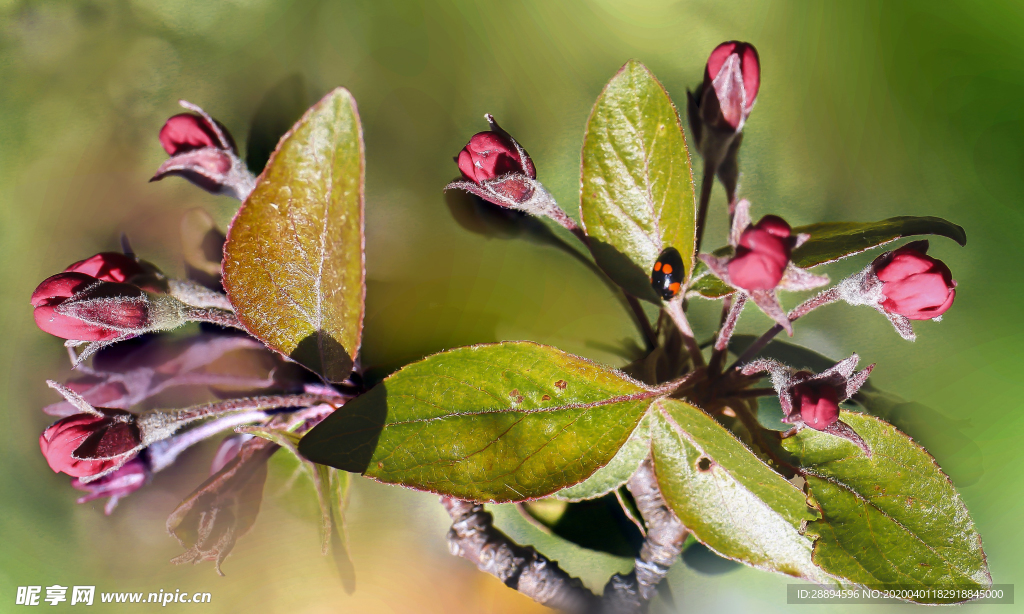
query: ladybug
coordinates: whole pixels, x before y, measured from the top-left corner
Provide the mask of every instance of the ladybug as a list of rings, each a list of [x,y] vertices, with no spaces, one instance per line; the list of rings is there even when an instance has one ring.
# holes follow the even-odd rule
[[[664,300],[671,300],[679,294],[684,277],[685,269],[680,253],[674,247],[667,247],[662,251],[654,265],[650,280],[653,288]]]

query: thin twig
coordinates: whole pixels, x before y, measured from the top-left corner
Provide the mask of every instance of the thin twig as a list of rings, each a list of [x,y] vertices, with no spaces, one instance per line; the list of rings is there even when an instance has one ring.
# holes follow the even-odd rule
[[[723,303],[723,319],[715,343],[709,365],[709,373],[712,378],[716,376],[726,355],[729,343],[739,318],[747,300],[747,295],[743,293],[737,293],[734,295],[726,298]]]
[[[694,254],[699,253],[705,229],[707,214],[711,195],[714,183],[715,174],[717,169],[715,165],[705,161],[704,174],[702,179],[701,192],[695,224],[695,239]]]
[[[334,395],[310,394],[294,394],[251,397],[234,399],[215,403],[209,403],[176,410],[154,410],[141,415],[138,420],[139,429],[142,434],[143,445],[148,445],[167,438],[186,425],[205,418],[252,411],[266,411],[285,408],[305,408],[325,404],[336,407],[344,404],[349,397]]]
[[[644,337],[646,344],[646,348],[648,352],[653,351],[657,344],[657,336],[638,299],[624,290],[623,291],[624,296],[632,311]]]
[[[265,421],[269,416],[265,411],[251,411],[227,416],[214,420],[175,436],[155,443],[149,447],[151,470],[155,473],[171,465],[183,451],[196,444],[219,433],[241,425],[246,424]]]
[[[840,300],[839,292],[837,287],[833,287],[822,292],[794,308],[788,315],[788,320],[792,322],[818,308]],[[755,341],[726,369],[726,373],[731,372],[749,361],[755,356],[784,328],[780,325],[776,324]]]
[[[575,235],[581,242],[589,248],[590,247],[589,240],[582,228],[570,217],[566,213],[557,203],[553,196],[536,181],[537,191],[537,197],[541,203],[538,209],[537,213],[541,213]]]
[[[680,296],[666,303],[663,309],[674,322],[679,330],[684,343],[691,355],[695,368],[705,367],[704,359],[699,346],[694,338],[693,332],[682,308]]]
[[[233,312],[222,309],[209,307],[197,307],[187,306],[185,311],[186,319],[190,321],[211,323],[226,327],[235,328],[247,332]]]
[[[441,502],[453,521],[448,537],[449,548],[452,554],[466,559],[475,564],[479,569],[496,577],[508,586],[542,604],[555,609],[576,614],[588,614],[597,610],[600,600],[580,580],[569,575],[554,562],[546,558],[532,547],[519,545],[493,526],[493,517],[479,504],[441,496]]]

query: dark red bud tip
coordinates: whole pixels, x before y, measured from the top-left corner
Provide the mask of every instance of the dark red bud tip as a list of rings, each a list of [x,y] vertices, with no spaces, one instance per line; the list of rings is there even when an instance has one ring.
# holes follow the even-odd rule
[[[528,158],[524,161],[516,147],[508,138],[496,132],[486,131],[475,134],[459,154],[457,161],[460,170],[465,179],[478,184],[512,173],[525,174],[531,178],[535,178],[535,172],[532,163]]]
[[[742,234],[737,248],[735,257],[731,259],[728,265],[730,280],[734,286],[750,291],[770,290],[776,287],[783,277],[790,258],[791,248],[788,232],[788,224],[779,218],[768,216],[756,226],[747,228]],[[779,235],[785,231],[784,237]]]
[[[904,316],[912,320],[922,320],[935,318],[946,312],[954,302],[956,282],[952,279],[951,270],[943,263],[907,245],[893,252],[887,260],[879,259],[876,271],[878,278],[883,282],[882,291],[884,299],[879,305],[887,312]]]
[[[756,228],[763,230],[774,236],[782,238],[787,238],[791,236],[792,230],[789,224],[780,217],[773,215],[766,215],[756,224]]]
[[[159,135],[160,142],[169,156],[206,147],[221,148],[215,131],[202,116],[188,113],[172,116],[162,128]]]
[[[837,391],[833,386],[826,384],[813,385],[809,384],[798,384],[792,390],[794,408],[799,408],[801,420],[808,426],[816,430],[823,430],[837,421],[839,416],[838,395]]]
[[[58,421],[46,429],[39,439],[40,449],[53,472],[62,472],[73,477],[87,477],[99,474],[123,463],[127,455],[134,454],[139,442],[138,431],[134,424],[126,421],[127,412],[116,410],[102,410],[111,413],[110,417],[88,414],[76,414]]]
[[[759,58],[756,50],[751,44],[735,41],[730,41],[717,46],[710,56],[706,66],[702,100],[702,106],[708,106],[706,100],[708,96],[713,96],[718,105],[713,105],[717,111],[707,110],[712,115],[705,120],[738,131],[753,107],[760,86],[760,71]]]
[[[117,252],[103,252],[86,259],[75,263],[66,268],[64,272],[75,272],[85,274],[99,280],[113,282],[125,282],[137,275],[144,273],[145,269],[135,258]]]

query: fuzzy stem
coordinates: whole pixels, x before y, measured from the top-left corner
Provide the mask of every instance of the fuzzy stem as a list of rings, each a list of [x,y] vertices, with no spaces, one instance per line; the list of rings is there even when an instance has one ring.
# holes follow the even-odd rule
[[[535,181],[535,187],[543,203],[541,209],[545,215],[576,236],[588,249],[595,258],[589,239],[581,227],[561,209],[553,197],[540,183]],[[657,344],[657,337],[637,298],[619,286],[626,300],[634,315],[646,342],[648,351],[652,351]]]
[[[726,298],[723,303],[723,320],[718,334],[715,341],[709,368],[709,372],[713,377],[717,374],[725,357],[731,337],[747,300],[747,295],[743,293],[737,293]]]
[[[539,211],[573,234],[582,242],[589,247],[589,240],[581,227],[570,217],[565,213],[563,209],[559,206],[551,193],[547,191],[539,181],[533,180],[534,187],[537,192],[537,197],[541,203]]]
[[[837,287],[833,287],[822,292],[794,308],[788,315],[788,320],[792,322],[820,307],[836,302],[841,298]],[[755,356],[784,328],[780,325],[776,324],[750,345],[736,361],[726,369],[727,373],[737,369]]]
[[[616,573],[605,588],[605,600],[609,605],[608,612],[645,612],[650,601],[655,594],[659,583],[665,578],[669,570],[679,557],[688,531],[665,502],[657,482],[652,460],[648,457],[629,480],[628,487],[634,498],[637,507],[647,527],[647,534],[639,556],[635,559],[634,571],[624,577]]]
[[[158,410],[139,416],[139,426],[144,446],[171,436],[180,428],[188,424],[208,417],[219,416],[238,412],[261,411],[284,408],[302,408],[326,403],[336,405],[342,404],[346,398],[338,396],[314,394],[264,396],[233,399],[221,402],[204,404],[168,412]]]
[[[695,367],[699,368],[705,366],[704,358],[694,336],[685,314],[682,308],[682,294],[676,298],[667,302],[663,309],[675,323],[687,348]]]
[[[222,309],[211,307],[194,307],[186,304],[185,311],[185,318],[189,321],[213,323],[225,327],[235,328],[247,332],[233,312]]]
[[[270,416],[264,411],[251,411],[223,417],[187,431],[179,435],[157,442],[149,447],[151,469],[155,473],[171,465],[183,451],[192,446],[223,431],[242,425],[266,420]]]
[[[496,577],[508,586],[542,604],[555,609],[576,614],[587,614],[596,610],[599,600],[580,580],[569,575],[554,562],[549,560],[531,547],[518,545],[503,533],[494,527],[492,515],[484,510],[482,505],[447,497],[441,497],[441,502],[452,518],[452,526],[448,534],[449,549],[454,556],[460,556],[475,564],[479,569]]]
[[[169,295],[190,306],[200,308],[215,308],[232,312],[232,306],[224,294],[211,290],[191,280],[169,279],[168,284]]]

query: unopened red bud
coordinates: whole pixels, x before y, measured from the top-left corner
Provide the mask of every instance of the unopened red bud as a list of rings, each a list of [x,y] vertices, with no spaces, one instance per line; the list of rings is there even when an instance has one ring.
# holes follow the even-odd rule
[[[735,41],[731,41],[721,44],[712,52],[706,65],[701,108],[706,111],[704,121],[719,128],[727,126],[737,131],[741,129],[755,102],[760,83],[760,71],[759,58],[756,50],[751,44]]]
[[[763,230],[774,236],[781,238],[789,238],[792,234],[792,230],[789,224],[783,218],[773,215],[766,215],[756,224],[756,228]]]
[[[98,475],[123,464],[141,448],[141,438],[134,414],[123,410],[96,408],[103,415],[85,414],[76,414],[58,421],[45,430],[39,440],[41,450],[53,472],[62,472],[73,477],[83,478]]]
[[[47,278],[37,287],[32,296],[31,303],[35,308],[33,316],[40,329],[61,338],[79,341],[107,341],[146,331],[150,325],[150,302],[145,292],[136,286],[130,284],[100,281],[86,274],[74,272],[65,272]]]
[[[519,150],[509,138],[495,131],[486,131],[475,134],[460,153],[457,159],[458,166],[464,178],[478,184],[509,174],[524,174],[533,180],[536,176],[535,169],[528,155],[520,156]]]
[[[728,262],[728,271],[731,282],[737,287],[750,291],[761,290],[770,290],[776,287],[783,277],[791,255],[792,243],[790,226],[783,220],[775,216],[766,216],[757,225],[749,227],[743,231],[736,249],[736,255]]]
[[[876,260],[875,272],[879,280],[883,282],[882,291],[884,298],[880,303],[880,307],[890,313],[901,315],[912,320],[922,320],[935,318],[947,311],[954,301],[956,282],[952,277],[950,269],[943,263],[910,246],[906,246],[895,251],[891,255]]]
[[[835,423],[839,419],[838,393],[836,388],[826,383],[811,384],[803,383],[793,387],[792,391],[794,408],[799,410],[801,419],[807,426],[820,431]]]
[[[205,147],[214,147],[221,148],[218,136],[211,125],[201,115],[186,113],[173,116],[169,118],[159,133],[159,139],[166,152],[172,156],[181,153]]]
[[[171,116],[160,130],[159,139],[164,149],[171,157],[161,165],[151,181],[157,181],[169,175],[180,175],[205,190],[217,194],[226,194],[244,200],[254,187],[255,179],[238,156],[237,148],[228,130],[197,106],[181,101],[181,105],[195,112]]]
[[[138,260],[130,256],[115,252],[103,252],[86,259],[75,263],[66,268],[64,272],[75,272],[88,275],[100,281],[117,282],[127,282],[137,275],[145,274],[146,270]]]

